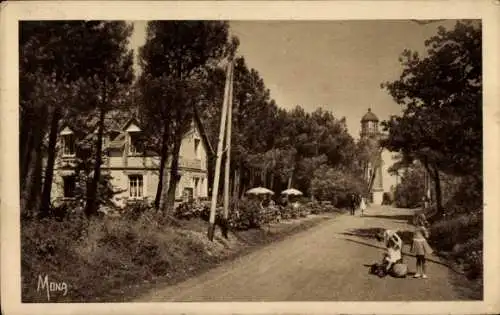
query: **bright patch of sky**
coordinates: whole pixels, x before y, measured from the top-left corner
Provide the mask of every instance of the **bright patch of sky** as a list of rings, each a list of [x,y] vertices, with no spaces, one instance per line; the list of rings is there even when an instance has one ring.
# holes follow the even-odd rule
[[[240,43],[238,54],[244,56],[249,67],[256,69],[264,80],[278,106],[289,109],[299,105],[310,112],[319,107],[331,111],[338,118],[346,117],[349,132],[353,137],[358,138],[360,127],[360,120],[370,107],[380,120],[388,119],[390,115],[400,113],[401,109],[380,86],[382,82],[396,80],[399,76],[402,69],[398,60],[401,53],[405,48],[425,53],[424,41],[436,34],[438,26],[443,25],[450,30],[457,21],[447,20],[423,25],[410,21],[368,20],[366,21],[230,21],[231,33],[239,37]],[[144,44],[147,21],[134,21],[134,33],[131,39],[131,47],[136,50]]]

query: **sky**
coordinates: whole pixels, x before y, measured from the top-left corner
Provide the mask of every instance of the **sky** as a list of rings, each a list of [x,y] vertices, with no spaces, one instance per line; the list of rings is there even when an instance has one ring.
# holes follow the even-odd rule
[[[425,53],[425,40],[436,34],[438,26],[442,25],[451,30],[455,23],[454,19],[423,25],[411,21],[387,20],[374,20],[354,21],[229,21],[231,33],[241,39],[238,54],[245,57],[248,66],[258,71],[279,107],[290,109],[300,104],[309,113],[320,107],[331,112],[338,118],[346,117],[348,130],[354,138],[359,138],[360,120],[370,107],[380,120],[388,119],[391,114],[400,114],[400,106],[395,103],[386,90],[381,89],[380,83],[397,80],[402,70],[398,58],[405,48]],[[135,21],[131,45],[135,49],[144,44],[146,25],[146,21]]]

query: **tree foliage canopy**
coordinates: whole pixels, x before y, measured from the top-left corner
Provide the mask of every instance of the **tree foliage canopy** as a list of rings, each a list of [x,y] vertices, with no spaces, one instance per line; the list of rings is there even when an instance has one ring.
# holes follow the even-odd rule
[[[441,170],[449,173],[460,174],[481,173],[482,139],[482,121],[481,28],[471,23],[458,22],[451,32],[440,26],[437,34],[425,42],[428,52],[427,56],[421,57],[415,52],[405,50],[400,60],[404,69],[398,80],[383,84],[397,103],[403,106],[403,116],[393,116],[382,124],[389,133],[384,145],[390,149],[420,160],[426,159]]]

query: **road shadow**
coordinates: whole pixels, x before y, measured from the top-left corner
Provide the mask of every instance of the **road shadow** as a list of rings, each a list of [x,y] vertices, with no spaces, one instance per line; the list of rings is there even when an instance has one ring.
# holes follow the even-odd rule
[[[458,270],[452,266],[444,262],[440,261],[436,258],[426,257],[426,261],[446,267],[458,275],[464,276],[464,273]],[[385,247],[363,242],[347,238],[344,238],[345,241],[352,242],[357,244],[366,246],[383,250],[385,250]],[[415,255],[411,253],[404,251],[402,252],[403,256],[403,261],[407,264],[412,262],[407,259],[411,257],[415,258]]]
[[[414,271],[408,271],[405,277],[394,277],[390,275],[386,275],[389,276],[392,278],[399,279],[403,279],[408,277],[412,277],[416,274],[415,273]],[[363,264],[364,267],[368,268],[368,273],[372,275],[373,276],[377,276],[377,275],[370,272],[370,271],[374,264],[376,264],[379,262],[374,262],[376,263],[368,264]]]
[[[364,228],[350,229],[346,232],[341,233],[339,234],[350,236],[354,236],[366,239],[376,239],[377,235],[381,235],[384,231],[386,229],[377,227],[372,227],[374,228]]]
[[[346,232],[342,232],[341,234],[347,236],[353,236],[365,239],[377,240],[377,235],[381,235],[384,231],[384,228],[375,227],[373,228],[365,228],[351,229]],[[411,244],[413,236],[413,232],[408,230],[397,230],[396,232],[400,237],[404,245],[405,244]]]
[[[414,215],[410,214],[406,215],[371,215],[367,214],[362,217],[369,218],[377,218],[382,219],[399,221],[403,221],[409,224],[412,224],[413,222]]]

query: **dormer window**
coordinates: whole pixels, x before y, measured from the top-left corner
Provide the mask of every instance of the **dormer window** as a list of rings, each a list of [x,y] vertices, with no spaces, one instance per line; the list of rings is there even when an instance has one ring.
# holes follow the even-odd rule
[[[67,127],[61,132],[61,137],[62,155],[65,156],[74,156],[75,154],[75,140],[73,132]]]
[[[141,129],[138,127],[136,123],[135,124],[133,120],[128,123],[127,124],[126,128],[124,128],[127,133],[128,150],[128,154],[131,155],[136,155],[140,153],[141,153],[140,136]]]

